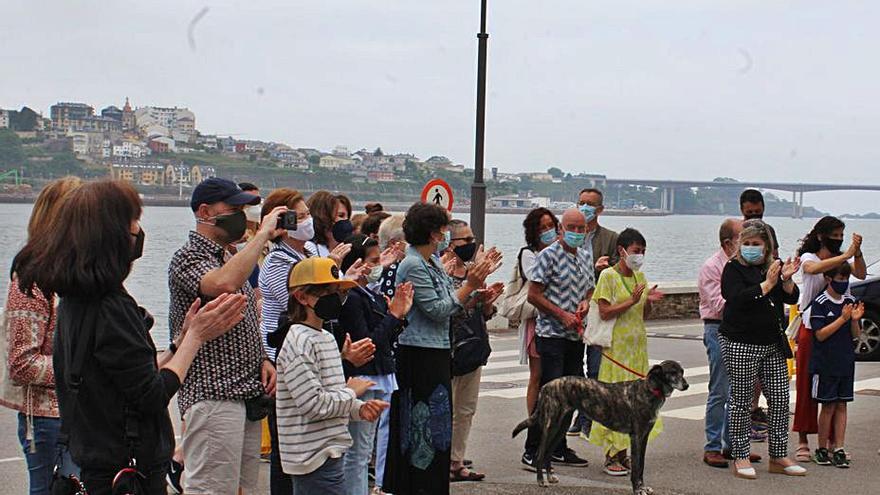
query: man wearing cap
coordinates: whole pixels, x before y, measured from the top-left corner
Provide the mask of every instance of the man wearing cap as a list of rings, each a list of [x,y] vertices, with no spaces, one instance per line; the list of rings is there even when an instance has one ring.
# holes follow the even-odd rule
[[[248,420],[246,413],[246,401],[275,393],[275,370],[263,350],[253,289],[247,281],[266,242],[282,233],[277,227],[279,215],[286,211],[286,207],[278,207],[265,216],[255,235],[245,247],[232,256],[227,251],[228,245],[242,238],[246,225],[245,206],[260,203],[260,197],[243,191],[233,182],[219,178],[208,178],[193,190],[191,205],[197,223],[188,240],[174,255],[169,266],[170,309],[169,324],[172,336],[176,337],[184,329],[187,312],[197,297],[204,303],[223,293],[242,293],[248,298],[244,319],[225,335],[206,344],[196,357],[178,393],[179,408],[186,425],[183,436],[184,462],[184,492],[193,495],[235,494],[240,486],[248,494],[257,490],[261,433],[261,422]]]

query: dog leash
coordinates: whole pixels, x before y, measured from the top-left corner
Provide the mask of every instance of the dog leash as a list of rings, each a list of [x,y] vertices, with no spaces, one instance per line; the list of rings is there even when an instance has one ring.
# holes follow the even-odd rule
[[[603,351],[602,356],[610,361],[619,367],[632,374],[642,379],[646,378],[646,375],[638,372],[630,368],[616,360],[609,355]]]
[[[607,359],[619,367],[641,379],[645,379],[646,375],[638,372],[628,367],[622,363],[616,360],[609,355],[603,351],[602,353],[603,359]],[[660,389],[650,388],[651,394],[658,398],[664,398],[664,394]]]

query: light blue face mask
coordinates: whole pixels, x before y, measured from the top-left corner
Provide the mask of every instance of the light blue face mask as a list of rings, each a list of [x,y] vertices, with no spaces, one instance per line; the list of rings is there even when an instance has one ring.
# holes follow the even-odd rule
[[[558,232],[554,229],[550,229],[545,231],[540,234],[540,240],[544,245],[549,245],[556,241],[558,236]]]
[[[442,252],[446,250],[448,248],[451,241],[451,232],[447,230],[444,235],[444,239],[438,244],[437,249],[438,252]]]
[[[743,259],[748,263],[752,265],[756,265],[761,263],[764,258],[764,246],[749,246],[743,245],[740,249],[740,253]]]
[[[582,233],[578,233],[567,231],[564,234],[563,238],[565,242],[569,247],[574,248],[580,248],[585,243],[586,234]]]
[[[578,208],[584,216],[587,223],[591,222],[596,216],[596,208],[588,204],[582,204]]]

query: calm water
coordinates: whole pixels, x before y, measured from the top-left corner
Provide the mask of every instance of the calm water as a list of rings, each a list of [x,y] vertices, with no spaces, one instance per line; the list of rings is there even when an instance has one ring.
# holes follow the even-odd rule
[[[670,217],[603,217],[603,225],[618,231],[630,226],[639,229],[648,240],[648,250],[644,270],[649,280],[656,282],[695,282],[700,265],[717,247],[717,230],[724,217],[704,216],[674,216]],[[182,245],[194,223],[191,210],[180,207],[146,207],[142,223],[146,235],[145,254],[135,265],[126,285],[136,299],[156,317],[156,327],[153,332],[156,342],[166,343],[168,303],[167,272],[168,262],[176,249]],[[487,245],[495,245],[504,253],[507,263],[492,277],[497,280],[506,280],[511,272],[515,256],[523,243],[522,216],[497,214],[487,216]],[[14,204],[0,205],[0,229],[7,234],[0,238],[0,261],[7,270],[13,256],[26,240],[26,226],[32,205]],[[781,253],[794,253],[798,239],[808,232],[815,220],[811,219],[770,218],[770,222],[776,230],[782,248]],[[880,221],[862,220],[848,220],[847,232],[860,232],[865,238],[864,250],[868,264],[880,258]],[[0,306],[5,305],[6,291],[0,292]],[[868,271],[880,274],[880,263]]]

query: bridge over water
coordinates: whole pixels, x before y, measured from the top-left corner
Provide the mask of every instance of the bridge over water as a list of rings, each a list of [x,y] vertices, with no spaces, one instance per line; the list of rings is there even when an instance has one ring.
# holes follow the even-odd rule
[[[615,179],[607,178],[595,180],[596,186],[623,185],[632,185],[653,187],[661,190],[661,209],[667,211],[674,212],[675,206],[675,191],[679,189],[702,188],[721,188],[741,190],[747,188],[792,192],[793,207],[792,216],[799,219],[803,216],[804,193],[809,192],[842,190],[859,191],[880,191],[880,185],[864,184],[845,184],[753,181],[732,182],[646,179]]]

